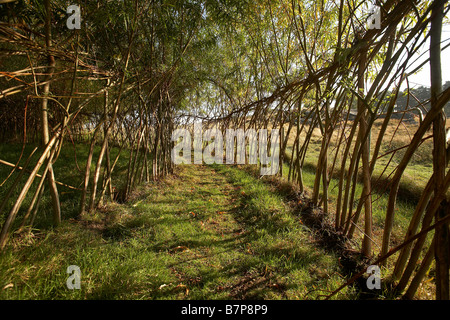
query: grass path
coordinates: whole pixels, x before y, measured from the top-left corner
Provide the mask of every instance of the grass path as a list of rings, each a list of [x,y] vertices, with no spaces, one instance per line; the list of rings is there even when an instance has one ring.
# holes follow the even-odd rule
[[[36,232],[18,239],[0,260],[0,299],[231,299],[315,299],[343,283],[338,258],[317,246],[309,230],[285,202],[275,189],[243,171],[231,166],[180,166],[177,175],[140,188],[128,204],[112,204],[108,209],[82,221],[68,221],[55,231]],[[81,268],[81,290],[66,289],[67,268],[71,264]],[[337,299],[353,299],[352,293],[349,288],[338,295]]]

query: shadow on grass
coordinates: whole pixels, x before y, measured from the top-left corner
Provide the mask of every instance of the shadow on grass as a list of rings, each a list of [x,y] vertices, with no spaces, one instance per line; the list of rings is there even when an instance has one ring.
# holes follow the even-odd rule
[[[322,251],[311,241],[308,229],[289,211],[283,211],[284,205],[278,197],[263,208],[259,203],[277,192],[270,189],[252,189],[253,185],[261,182],[246,173],[233,173],[233,168],[216,169],[219,175],[214,177],[211,167],[186,172],[179,180],[187,183],[172,190],[162,187],[167,196],[161,194],[159,189],[153,190],[147,202],[144,196],[142,207],[136,203],[128,205],[127,218],[105,225],[101,232],[94,232],[78,223],[61,230],[42,243],[31,259],[25,259],[28,265],[44,266],[47,258],[59,255],[58,266],[52,272],[61,272],[67,264],[79,264],[89,288],[78,296],[72,298],[89,299],[278,299],[314,298],[336,284],[329,282],[340,280],[336,260]],[[220,203],[212,204],[208,212],[201,212],[208,196],[222,195]],[[59,281],[57,285],[61,287],[57,297],[70,298],[71,296]],[[202,185],[188,179],[197,173]],[[191,200],[191,205],[183,204],[182,198]],[[187,210],[196,210],[196,215],[190,215]],[[192,186],[197,190],[185,191]],[[28,250],[24,250],[19,254],[27,254]]]
[[[308,280],[301,279],[300,283],[290,282],[285,279],[288,275],[297,269],[305,270],[312,269],[321,264],[322,252],[317,251],[317,247],[308,243],[288,243],[291,239],[293,233],[301,233],[305,231],[305,226],[288,219],[283,219],[285,214],[274,210],[261,210],[255,198],[255,194],[242,192],[238,189],[233,192],[233,197],[238,197],[238,204],[233,209],[228,211],[244,231],[237,236],[227,240],[210,242],[186,241],[182,243],[189,248],[208,246],[223,248],[226,243],[229,247],[225,250],[221,250],[214,255],[224,254],[228,251],[240,251],[245,258],[240,257],[221,269],[220,273],[203,271],[199,274],[201,278],[207,278],[211,280],[214,276],[228,279],[226,285],[221,287],[229,289],[229,297],[241,299],[258,299],[267,298],[267,291],[275,292],[276,298],[285,298],[287,288],[294,291],[299,285],[309,287],[317,285],[328,276],[327,271],[322,268],[321,272],[311,272]],[[174,265],[179,265],[201,259],[212,259],[213,255],[203,255],[178,262]],[[227,177],[228,183],[236,183],[235,178],[216,167],[219,172]],[[277,247],[277,241],[286,242],[291,245],[286,248]],[[246,249],[246,245],[255,246],[255,250]],[[264,243],[273,239],[274,243],[270,244]],[[282,239],[284,235],[288,235],[287,240]]]
[[[328,216],[320,207],[314,207],[306,194],[301,194],[297,186],[275,176],[271,176],[260,180],[265,184],[273,187],[273,191],[281,197],[288,203],[290,203],[293,214],[298,215],[302,220],[306,227],[310,229],[314,236],[316,244],[330,254],[336,254],[339,258],[340,271],[348,279],[363,269],[367,268],[369,259],[353,249],[348,238],[335,229]],[[351,286],[356,289],[359,299],[376,299],[381,292],[368,290],[366,283],[366,277],[360,277]],[[253,177],[258,177],[258,172],[257,168],[249,166],[245,166],[240,168]]]
[[[243,192],[241,188],[229,187],[229,198],[235,199],[234,206],[227,209],[224,215],[198,215],[194,217],[178,214],[166,209],[157,219],[158,213],[154,212],[150,218],[135,217],[123,226],[129,231],[122,238],[113,240],[126,241],[132,238],[132,227],[140,226],[154,230],[162,228],[166,232],[181,232],[176,228],[194,225],[199,228],[191,233],[184,233],[162,236],[162,239],[145,239],[144,250],[151,252],[158,257],[162,267],[171,270],[172,278],[168,277],[162,282],[152,283],[145,289],[153,299],[284,299],[294,298],[287,291],[305,294],[317,287],[327,288],[328,273],[326,269],[327,265],[323,260],[323,253],[305,239],[305,243],[295,242],[294,235],[305,231],[305,226],[285,218],[288,213],[281,213],[276,209],[262,210],[254,196],[263,196],[249,191]],[[206,180],[201,185],[211,190],[196,190],[194,202],[204,195],[217,195],[217,181],[210,182]],[[226,221],[227,225],[221,225],[221,220],[214,221],[218,225],[200,228],[199,224],[214,219],[224,218],[226,214],[233,222]],[[226,172],[216,168],[230,186],[242,183]],[[173,201],[159,199],[151,203],[164,207],[169,204],[174,205]],[[109,283],[97,292],[107,292],[112,289]],[[250,176],[248,185],[258,182]],[[185,287],[190,289],[188,294],[180,289]],[[126,285],[123,290],[131,290]],[[199,174],[201,178],[208,174]],[[187,197],[191,192],[184,192]],[[131,281],[121,278],[120,281]],[[120,296],[121,292],[115,292]]]

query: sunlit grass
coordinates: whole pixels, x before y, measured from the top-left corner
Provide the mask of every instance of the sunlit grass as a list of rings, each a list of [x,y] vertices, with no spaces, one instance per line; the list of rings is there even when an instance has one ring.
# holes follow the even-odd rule
[[[37,230],[26,237],[15,239],[2,258],[0,264],[0,298],[7,299],[314,299],[336,288],[344,281],[339,265],[337,256],[317,246],[310,231],[286,204],[279,193],[269,185],[236,167],[223,165],[211,167],[183,166],[177,175],[139,188],[129,204],[115,204],[83,221],[65,221],[57,230],[41,232]],[[81,270],[81,290],[69,290],[66,286],[68,265],[78,265]],[[337,299],[350,299],[356,297],[349,287],[338,295]]]

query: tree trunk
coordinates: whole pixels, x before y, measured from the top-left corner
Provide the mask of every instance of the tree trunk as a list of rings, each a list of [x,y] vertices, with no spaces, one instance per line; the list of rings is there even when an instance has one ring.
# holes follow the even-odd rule
[[[444,14],[444,5],[446,1],[442,0],[436,0],[433,4],[430,37],[430,61],[431,83],[431,109],[435,106],[437,101],[437,97],[441,94],[442,90],[441,51],[440,43],[441,41],[442,25]],[[448,224],[444,224],[436,229],[435,236],[436,287],[436,299],[441,300],[449,300],[449,238]],[[433,121],[433,162],[434,184],[434,193],[437,195],[442,188],[445,179],[446,159],[446,143],[445,120],[445,115],[442,109]],[[435,214],[435,222],[443,218],[450,213],[447,201],[444,200]]]
[[[91,143],[86,164],[84,176],[84,183],[81,196],[80,205],[80,209],[79,213],[81,217],[85,212],[85,203],[87,195],[87,191],[89,183],[91,167],[95,145],[97,135],[101,126],[101,122],[94,131]]]
[[[362,114],[360,121],[360,134],[362,153],[363,188],[363,191],[361,196],[364,200],[364,210],[365,214],[364,229],[364,236],[362,248],[362,254],[369,258],[372,254],[372,249],[371,245],[372,237],[372,210],[371,187],[371,181],[370,164],[369,160],[370,156],[370,134],[368,126],[368,112],[365,108],[364,102],[358,99],[358,108]],[[364,75],[366,60],[366,56],[364,53],[360,60],[358,75],[358,89],[361,95],[364,95]]]
[[[55,66],[55,60],[53,55],[51,55],[49,50],[51,46],[51,13],[50,0],[45,0],[44,3],[46,15],[45,20],[45,36],[47,53],[48,65],[46,79],[46,83],[43,89],[43,97],[41,107],[41,123],[42,145],[46,146],[49,141],[48,107],[48,101],[47,97],[50,91],[50,80],[53,74]],[[55,181],[54,172],[51,163],[47,174],[47,178],[51,195],[53,208],[53,219],[54,225],[59,225],[61,221],[61,211],[58,190]]]

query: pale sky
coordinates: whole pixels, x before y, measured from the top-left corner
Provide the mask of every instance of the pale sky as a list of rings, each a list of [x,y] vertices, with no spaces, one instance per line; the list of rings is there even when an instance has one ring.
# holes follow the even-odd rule
[[[429,87],[430,85],[430,74],[429,63],[428,61],[417,74],[408,76],[409,80],[410,87],[426,86]],[[446,81],[450,81],[450,47],[449,47],[442,51],[441,55],[442,77],[443,85]],[[442,33],[442,39],[441,48],[450,43],[450,25],[444,25]],[[418,65],[429,57],[429,51],[428,53],[429,44],[428,40],[420,53],[424,53],[418,61],[413,65]],[[403,90],[406,86],[406,82],[404,82],[401,87]],[[412,66],[411,70],[415,68]]]

